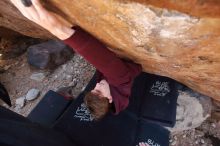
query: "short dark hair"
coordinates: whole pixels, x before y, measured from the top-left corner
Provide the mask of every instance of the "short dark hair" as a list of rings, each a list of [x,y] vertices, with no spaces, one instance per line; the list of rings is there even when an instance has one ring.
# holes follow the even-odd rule
[[[89,110],[95,121],[96,120],[100,120],[102,118],[109,112],[110,106],[109,100],[105,97],[103,97],[99,94],[90,92],[88,92],[85,97],[84,100],[84,102]]]

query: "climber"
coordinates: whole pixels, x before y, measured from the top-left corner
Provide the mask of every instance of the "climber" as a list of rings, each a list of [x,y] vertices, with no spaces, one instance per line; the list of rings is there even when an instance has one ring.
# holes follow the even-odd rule
[[[48,11],[44,9],[39,0],[32,0],[32,4],[24,5],[24,0],[21,1],[17,0],[11,0],[11,1],[25,17],[39,25],[47,30],[55,36],[71,47],[77,52],[81,55],[89,62],[96,67],[97,71],[97,83],[94,89],[86,95],[84,101],[93,116],[96,120],[101,119],[104,115],[110,111],[115,114],[117,114],[128,106],[129,102],[129,98],[131,91],[132,84],[136,76],[139,75],[142,69],[141,66],[130,61],[125,60],[121,59],[108,49],[105,45],[88,33],[79,27],[75,25],[72,27],[69,23],[59,16],[52,12]]]

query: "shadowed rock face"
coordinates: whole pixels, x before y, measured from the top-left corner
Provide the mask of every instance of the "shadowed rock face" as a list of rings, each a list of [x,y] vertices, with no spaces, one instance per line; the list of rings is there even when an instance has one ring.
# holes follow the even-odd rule
[[[5,27],[16,31],[21,33],[25,35],[31,36],[39,38],[46,38],[50,37],[51,39],[52,35],[50,33],[41,28],[24,17],[18,11],[10,2],[9,0],[0,0],[0,27]],[[0,31],[0,37],[3,35]]]
[[[195,90],[212,97],[217,100],[220,100],[220,0],[181,0],[177,1],[169,0],[113,0],[79,0],[42,0],[47,8],[61,15],[71,22],[76,21],[77,24],[97,37],[111,47],[114,52],[124,57],[129,58],[138,63],[142,64],[145,71],[152,73],[170,77],[181,82]],[[45,31],[34,24],[27,20],[10,4],[8,0],[0,0],[0,26],[8,27],[26,35],[37,37],[53,37]]]

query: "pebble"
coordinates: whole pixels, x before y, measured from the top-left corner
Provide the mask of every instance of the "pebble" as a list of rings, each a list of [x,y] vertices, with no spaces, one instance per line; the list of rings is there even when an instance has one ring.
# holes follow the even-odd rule
[[[65,63],[62,67],[63,70],[66,70],[67,65]]]
[[[14,65],[18,65],[19,63],[19,61],[18,61],[14,63]]]
[[[74,88],[77,84],[77,82],[71,82],[67,85],[69,86],[73,86]]]
[[[82,93],[86,88],[86,86],[83,86],[81,90]]]
[[[177,141],[173,141],[171,144],[171,146],[172,146],[176,145]]]
[[[70,75],[66,75],[65,79],[71,81],[72,80],[72,76]]]
[[[6,108],[10,107],[6,104],[4,103],[3,103],[2,106]]]
[[[77,70],[76,69],[75,74],[80,74],[80,71]]]
[[[25,97],[20,97],[16,99],[16,104],[15,102],[16,106],[18,106],[20,108],[24,107],[25,101]]]
[[[5,71],[6,69],[6,71],[12,66],[10,65],[6,65],[4,68]]]
[[[29,100],[33,100],[37,98],[40,92],[38,89],[30,89],[27,94],[26,96],[26,100],[31,101]]]
[[[75,78],[73,78],[71,82],[70,82],[68,86],[74,86],[74,88],[77,84],[77,79]]]
[[[210,125],[214,128],[216,128],[216,125],[213,123]]]
[[[40,81],[38,82],[42,81],[43,81],[43,80],[46,76],[46,74],[44,73],[33,73],[30,77],[30,79],[37,81]]]
[[[204,139],[201,139],[200,141],[203,145],[205,143]]]
[[[75,78],[71,81],[76,84],[78,83],[76,82],[78,82],[76,78]]]

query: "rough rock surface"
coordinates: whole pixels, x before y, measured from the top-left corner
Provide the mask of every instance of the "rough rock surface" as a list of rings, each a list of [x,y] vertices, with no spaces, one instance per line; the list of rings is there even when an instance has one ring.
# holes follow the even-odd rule
[[[21,35],[16,35],[18,34],[9,31],[8,33],[5,33],[6,34],[4,37],[0,37],[0,54],[1,54],[0,58],[1,60],[5,60],[17,57],[24,53],[27,50],[28,46],[36,44],[40,42],[40,40],[39,39],[35,39]],[[0,28],[0,34],[1,32],[1,26]],[[4,31],[3,33],[4,34]],[[13,35],[15,36],[12,36]]]
[[[185,89],[187,90],[181,91],[180,89],[177,104],[178,104],[177,109],[176,119],[176,123],[174,127],[172,128],[167,128],[173,133],[178,133],[182,131],[196,128],[200,126],[211,114],[212,105],[210,97],[204,96],[189,89]]]
[[[76,21],[77,24],[91,33],[110,46],[114,52],[124,57],[129,58],[138,63],[142,64],[145,71],[156,74],[167,76],[179,81],[192,88],[217,100],[220,100],[220,24],[220,0],[188,0],[184,1],[162,0],[157,1],[151,0],[117,0],[113,1],[109,0],[83,0],[79,1],[73,0],[44,0],[46,7],[64,17],[71,22]],[[23,34],[35,37],[52,37],[46,31],[27,20],[12,6],[8,0],[0,0],[0,26],[9,27],[14,30],[18,31]]]

